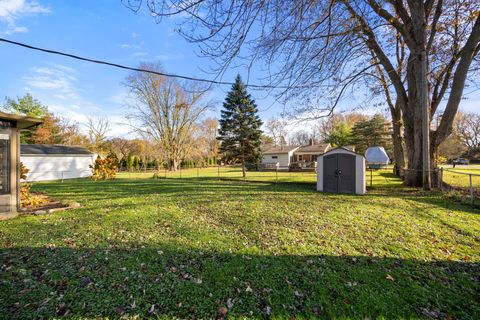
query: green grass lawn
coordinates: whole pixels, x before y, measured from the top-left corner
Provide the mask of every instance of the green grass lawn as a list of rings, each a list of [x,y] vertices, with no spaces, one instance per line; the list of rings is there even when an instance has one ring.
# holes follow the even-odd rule
[[[444,173],[444,181],[452,186],[459,187],[468,188],[470,185],[470,179],[468,173],[474,174],[472,177],[472,186],[476,189],[480,189],[480,167],[476,166],[463,167],[457,166],[456,168],[448,167],[450,168],[445,168]]]
[[[480,319],[480,214],[469,207],[448,201],[438,193],[427,193],[401,187],[401,182],[386,172],[374,172],[375,185],[365,196],[323,194],[314,191],[314,175],[300,174],[289,179],[300,183],[247,182],[210,177],[153,179],[147,174],[123,174],[113,181],[72,180],[63,182],[38,183],[33,187],[58,199],[81,202],[82,208],[40,216],[27,216],[0,222],[0,319],[65,317],[80,318],[156,317],[161,318],[264,318],[433,318]]]

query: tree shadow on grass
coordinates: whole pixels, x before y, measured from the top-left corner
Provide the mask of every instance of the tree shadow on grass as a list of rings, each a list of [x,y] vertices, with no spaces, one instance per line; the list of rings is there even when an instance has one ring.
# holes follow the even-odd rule
[[[169,245],[154,247],[123,247],[111,243],[107,248],[13,248],[0,250],[0,270],[3,278],[0,284],[0,314],[7,319],[34,318],[49,318],[67,315],[73,317],[118,317],[128,315],[189,318],[213,318],[225,315],[235,317],[257,317],[275,316],[289,318],[379,318],[409,318],[413,317],[474,319],[480,317],[480,303],[479,264],[448,261],[435,261],[425,262],[416,260],[358,256],[316,256],[239,254],[224,252],[203,252],[197,249],[187,249]]]
[[[170,194],[190,194],[194,195],[219,194],[223,192],[233,196],[243,196],[245,199],[254,194],[258,194],[264,192],[286,192],[309,193],[315,190],[313,184],[303,183],[286,183],[258,182],[232,180],[222,179],[223,180],[209,179],[186,178],[182,179],[156,179],[124,180],[124,179],[105,181],[76,180],[69,183],[64,183],[58,182],[38,184],[34,185],[34,191],[40,191],[60,197],[75,197],[79,195],[95,200],[123,198],[127,196],[145,196],[155,194],[169,195]]]

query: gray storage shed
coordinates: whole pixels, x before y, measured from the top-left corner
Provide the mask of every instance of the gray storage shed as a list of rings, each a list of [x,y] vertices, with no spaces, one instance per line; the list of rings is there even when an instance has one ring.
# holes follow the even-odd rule
[[[339,147],[329,151],[317,158],[317,191],[336,193],[365,194],[366,190],[365,171],[365,159],[363,156],[345,148]]]

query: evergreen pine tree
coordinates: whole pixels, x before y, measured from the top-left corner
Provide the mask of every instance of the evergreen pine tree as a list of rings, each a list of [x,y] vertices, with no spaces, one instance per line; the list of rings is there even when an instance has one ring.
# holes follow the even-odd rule
[[[261,138],[262,132],[260,129],[262,122],[258,115],[258,109],[256,103],[247,92],[245,86],[242,81],[240,75],[237,75],[234,83],[223,104],[223,109],[221,112],[219,135],[217,139],[221,141],[220,151],[223,153],[224,157],[227,161],[236,160],[241,161],[243,175],[245,178],[245,166],[247,162],[256,163],[261,159]]]
[[[388,121],[382,116],[377,114],[370,119],[365,120],[357,122],[352,129],[352,140],[356,147],[356,151],[360,153],[364,153],[368,147],[376,146],[380,146],[384,147],[388,154],[392,154],[392,135],[390,125]]]

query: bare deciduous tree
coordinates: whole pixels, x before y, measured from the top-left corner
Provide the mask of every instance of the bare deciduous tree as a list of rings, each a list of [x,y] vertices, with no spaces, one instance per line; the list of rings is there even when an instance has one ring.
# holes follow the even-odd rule
[[[106,117],[87,117],[87,121],[86,125],[88,130],[89,139],[95,151],[99,152],[103,152],[104,146],[102,145],[106,142],[107,134],[110,129],[110,120]]]
[[[218,156],[219,152],[219,141],[217,140],[218,128],[219,124],[217,119],[213,118],[207,118],[202,120],[198,127],[199,127],[200,135],[205,141],[206,146],[205,151],[205,157]]]
[[[314,140],[312,132],[305,131],[303,130],[299,130],[301,131],[296,131],[291,134],[289,138],[290,144],[290,145],[295,146],[308,145],[312,142],[314,142]]]
[[[170,170],[177,170],[179,163],[191,152],[193,132],[196,123],[207,108],[207,104],[201,103],[205,90],[189,83],[181,85],[178,81],[151,73],[139,72],[133,72],[126,80],[125,84],[133,98],[130,103],[134,111],[127,116],[134,121],[133,127],[140,133],[149,136],[160,144],[164,156]],[[162,68],[159,64],[140,64],[143,69],[161,72]]]
[[[285,143],[286,139],[286,128],[287,124],[285,120],[272,117],[271,119],[266,122],[265,126],[267,130],[267,133],[272,137],[274,142],[274,146],[280,145],[281,146]]]
[[[461,140],[469,150],[480,149],[480,114],[459,112],[456,117],[454,125],[454,129],[455,133],[459,136]]]

